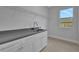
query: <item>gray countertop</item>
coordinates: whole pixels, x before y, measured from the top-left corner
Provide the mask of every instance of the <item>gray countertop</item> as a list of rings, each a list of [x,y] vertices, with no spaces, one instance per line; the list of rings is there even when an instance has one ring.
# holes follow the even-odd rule
[[[31,29],[19,29],[21,30],[17,30],[5,31],[0,32],[0,45],[6,43],[16,40],[22,38],[36,34],[42,32],[46,31],[47,30],[43,30],[35,31]]]

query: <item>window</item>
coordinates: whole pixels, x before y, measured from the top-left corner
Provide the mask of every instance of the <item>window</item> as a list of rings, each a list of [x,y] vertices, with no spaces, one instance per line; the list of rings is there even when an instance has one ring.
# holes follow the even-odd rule
[[[73,20],[72,22],[73,12],[73,8],[69,8],[67,9],[61,10],[59,11],[59,15],[60,21],[59,19],[60,25],[60,27],[65,28],[71,28],[72,26]]]

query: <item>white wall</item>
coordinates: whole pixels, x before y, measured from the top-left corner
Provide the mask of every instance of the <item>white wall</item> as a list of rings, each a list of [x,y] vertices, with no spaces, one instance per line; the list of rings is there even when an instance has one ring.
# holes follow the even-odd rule
[[[29,6],[31,7],[27,6],[28,7],[23,6],[20,8],[24,8],[24,9],[37,14],[41,15],[45,17],[48,17],[48,13],[47,15],[48,10],[45,10],[48,8],[45,6]]]
[[[38,22],[39,26],[41,26],[41,28],[46,28],[47,24],[46,22],[47,20],[47,14],[48,16],[47,12],[47,8],[45,7],[38,7],[40,6],[36,7],[31,6],[27,7],[28,6],[22,7],[23,6],[19,7],[18,6],[14,7],[10,6],[6,7],[1,7],[0,5],[0,31],[7,30],[20,29],[25,28],[29,28],[33,27],[33,23],[36,19]]]
[[[74,16],[72,20],[73,20],[73,27],[71,28],[63,29],[65,28],[60,28],[59,25],[59,16],[58,18],[59,14],[59,10],[65,9],[70,7],[64,7],[66,6],[62,7],[64,6],[60,7],[51,7],[49,10],[49,16],[48,29],[48,33],[49,37],[53,37],[65,40],[70,41],[77,43],[79,43],[79,39],[77,39],[77,19],[78,21],[77,16],[77,7],[73,7],[74,9]]]

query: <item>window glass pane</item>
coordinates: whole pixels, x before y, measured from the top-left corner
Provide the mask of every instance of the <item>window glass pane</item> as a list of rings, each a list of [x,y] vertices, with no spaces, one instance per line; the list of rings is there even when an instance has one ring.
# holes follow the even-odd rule
[[[59,18],[68,18],[73,17],[73,8],[67,8],[69,9],[60,10]]]

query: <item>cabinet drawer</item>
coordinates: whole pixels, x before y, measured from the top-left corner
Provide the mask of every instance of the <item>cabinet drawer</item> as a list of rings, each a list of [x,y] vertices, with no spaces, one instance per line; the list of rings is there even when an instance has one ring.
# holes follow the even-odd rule
[[[42,32],[37,34],[36,36],[39,38],[43,38],[46,37],[47,39],[47,30],[46,32]]]
[[[37,33],[39,34],[35,34],[33,37],[37,38],[41,38],[42,37],[42,33]]]
[[[21,42],[25,44],[26,43],[32,42],[33,36],[30,36],[20,39]]]
[[[47,31],[43,32],[42,31],[42,36],[45,37],[47,37]]]
[[[0,45],[0,51],[6,52],[10,52],[8,51],[12,52],[15,51],[20,44],[20,41],[18,40],[17,40],[7,43]]]
[[[5,47],[1,49],[0,50],[2,52],[16,52],[20,46],[21,45],[17,43],[17,44],[12,45]]]

